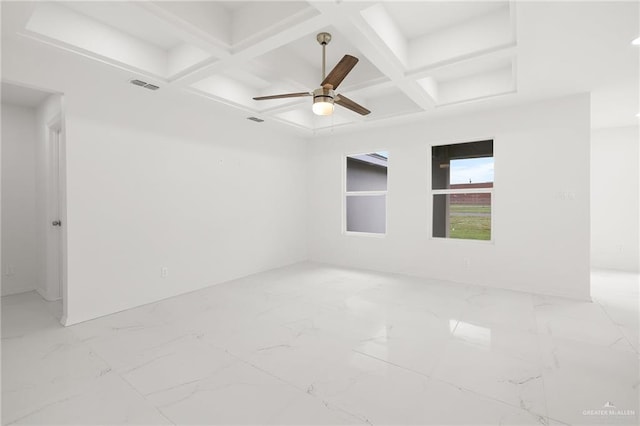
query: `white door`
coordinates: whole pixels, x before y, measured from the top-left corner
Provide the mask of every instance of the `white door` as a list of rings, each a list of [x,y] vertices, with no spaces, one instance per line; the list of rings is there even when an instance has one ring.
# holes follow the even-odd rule
[[[50,157],[49,198],[49,216],[50,222],[49,227],[47,249],[47,295],[50,300],[56,300],[61,298],[63,293],[62,288],[62,241],[61,228],[65,225],[61,220],[61,137],[61,130],[59,125],[50,127]]]

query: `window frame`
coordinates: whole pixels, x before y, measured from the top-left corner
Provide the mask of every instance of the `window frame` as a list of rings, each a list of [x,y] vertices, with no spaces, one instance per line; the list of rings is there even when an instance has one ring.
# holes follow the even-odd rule
[[[486,137],[477,137],[466,139],[460,139],[444,141],[440,141],[429,143],[427,159],[428,171],[427,176],[429,197],[428,198],[427,206],[429,214],[428,227],[428,235],[430,240],[439,241],[446,241],[448,245],[451,243],[495,245],[495,219],[496,215],[495,204],[496,183],[495,182],[496,170],[495,166],[496,162],[496,149],[498,137],[493,136]],[[433,147],[470,143],[487,141],[490,139],[493,143],[494,177],[493,188],[485,188],[449,189],[433,189],[432,174],[432,157]],[[433,237],[433,201],[435,195],[468,194],[469,193],[486,193],[490,194],[491,202],[491,239],[485,240],[444,237]]]
[[[342,158],[342,198],[341,202],[342,206],[342,234],[346,236],[371,237],[374,238],[385,238],[389,231],[389,197],[388,197],[390,181],[389,177],[390,173],[390,151],[387,149],[372,149],[372,150],[343,153]],[[366,155],[377,152],[388,152],[387,163],[387,189],[383,191],[347,191],[347,169],[348,157],[359,155]],[[385,196],[385,233],[379,233],[352,231],[347,231],[347,197],[352,196],[381,196]]]

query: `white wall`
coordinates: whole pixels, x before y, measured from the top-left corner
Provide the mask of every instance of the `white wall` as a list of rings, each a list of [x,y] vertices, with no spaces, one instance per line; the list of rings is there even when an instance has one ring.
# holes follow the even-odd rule
[[[36,111],[32,108],[3,104],[1,110],[2,126],[2,202],[2,296],[36,289],[38,277],[37,270],[36,199]]]
[[[155,301],[235,278],[307,259],[306,196],[306,144],[298,135],[284,132],[268,121],[261,124],[246,120],[246,113],[167,86],[153,92],[127,83],[136,75],[77,55],[32,42],[28,38],[2,38],[3,56],[2,67],[3,79],[64,94],[64,110],[66,130],[66,187],[67,279],[65,324],[71,324]],[[161,267],[168,267],[168,277],[161,278]]]
[[[619,128],[596,129],[592,132],[591,153],[591,186],[592,190],[591,209],[591,237],[592,247],[591,258],[592,266],[598,268],[613,269],[640,272],[639,261],[639,227],[640,215],[638,198],[640,181],[639,168],[639,127],[624,127]]]
[[[67,114],[68,240],[68,324],[161,299],[246,275],[306,259],[304,145],[300,141],[269,134],[248,133],[213,119],[215,131],[199,122],[190,123],[201,136],[196,138],[159,131],[135,129],[122,124],[73,114]],[[177,120],[171,124],[177,134],[184,122]],[[161,278],[161,267],[168,267],[168,278]]]
[[[318,138],[310,143],[310,258],[316,261],[525,291],[589,299],[589,121],[589,95],[579,95],[510,109],[480,113],[460,118],[435,119],[428,122],[371,130],[361,133]],[[430,238],[430,176],[428,165],[430,144],[474,141],[494,138],[495,171],[493,243],[452,240],[434,240]],[[345,153],[389,151],[388,214],[387,235],[383,238],[342,235],[342,170]]]

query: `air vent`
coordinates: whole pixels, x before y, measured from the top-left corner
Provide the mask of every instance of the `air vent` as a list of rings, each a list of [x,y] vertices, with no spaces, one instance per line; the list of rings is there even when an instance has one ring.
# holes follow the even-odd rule
[[[256,117],[247,117],[247,119],[252,121],[260,123],[264,122],[264,120]]]
[[[159,89],[159,86],[152,84],[146,82],[141,80],[135,79],[131,80],[130,79],[130,83],[137,86],[143,87],[150,90],[154,90],[154,91]]]

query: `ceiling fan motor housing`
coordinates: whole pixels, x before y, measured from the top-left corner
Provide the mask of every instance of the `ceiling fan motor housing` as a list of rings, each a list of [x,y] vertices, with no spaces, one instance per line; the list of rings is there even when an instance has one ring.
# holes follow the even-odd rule
[[[335,94],[334,90],[322,87],[321,88],[315,89],[313,92],[314,102],[327,102],[332,103],[334,102]]]

